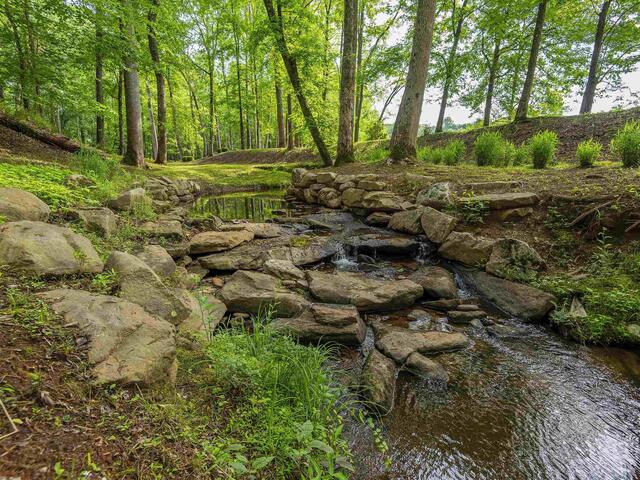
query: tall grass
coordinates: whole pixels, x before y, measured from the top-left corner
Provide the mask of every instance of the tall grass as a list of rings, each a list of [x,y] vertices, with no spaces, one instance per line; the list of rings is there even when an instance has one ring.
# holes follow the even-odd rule
[[[631,168],[636,168],[640,167],[640,121],[626,123],[624,127],[617,132],[611,142],[611,150],[622,162],[624,167]]]
[[[577,146],[576,155],[580,167],[585,168],[589,168],[594,166],[595,162],[599,160],[601,153],[602,149],[602,145],[598,142],[591,139],[582,142]]]
[[[425,147],[418,149],[417,155],[418,159],[427,163],[450,165],[448,166],[458,165],[464,157],[466,147],[463,141],[459,140],[453,140],[443,147],[433,148]]]
[[[539,132],[530,139],[528,143],[533,166],[536,169],[543,169],[553,162],[558,142],[558,137],[556,133],[551,131],[545,130],[546,131]]]
[[[474,158],[478,166],[495,166],[499,167],[512,165],[516,151],[515,145],[503,138],[501,134],[497,132],[485,132],[478,136],[474,144]]]

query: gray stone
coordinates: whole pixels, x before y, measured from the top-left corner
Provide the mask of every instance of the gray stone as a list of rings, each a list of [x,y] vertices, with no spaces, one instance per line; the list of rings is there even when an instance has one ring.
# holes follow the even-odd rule
[[[342,202],[346,207],[357,208],[362,208],[362,198],[366,192],[364,190],[356,188],[347,188],[342,193]]]
[[[117,275],[120,297],[142,306],[147,312],[173,324],[178,325],[189,316],[189,309],[175,293],[171,288],[167,287],[152,269],[140,259],[128,253],[113,251],[107,260],[105,268],[114,270]]]
[[[88,273],[97,273],[102,271],[103,264],[92,244],[87,238],[72,231],[71,229],[36,221],[19,221],[0,224],[0,265],[7,265],[15,271],[44,275],[58,275]]]
[[[194,236],[190,241],[189,254],[200,254],[213,253],[225,251],[252,240],[255,235],[251,232],[245,229],[237,231],[222,232],[212,231],[200,233]]]
[[[114,199],[110,200],[107,204],[110,208],[117,210],[129,210],[135,206],[133,205],[145,203],[150,201],[146,195],[145,189],[139,187],[124,192]]]
[[[469,311],[461,311],[457,310],[455,311],[451,311],[447,313],[450,322],[456,324],[470,324],[472,321],[485,319],[487,316],[485,312],[481,310]]]
[[[159,220],[154,222],[146,222],[140,227],[142,231],[151,236],[158,238],[163,238],[174,241],[180,241],[184,239],[184,234],[181,221],[175,220]]]
[[[421,223],[422,209],[416,209],[414,210],[402,211],[393,214],[388,224],[388,229],[411,234],[418,235],[423,233],[423,229]]]
[[[311,172],[307,172],[301,176],[300,182],[296,185],[300,188],[307,188],[311,185],[315,183],[317,183],[317,174]]]
[[[337,175],[333,172],[321,172],[317,174],[316,181],[319,184],[327,185],[333,183]]]
[[[374,233],[370,234],[354,235],[345,239],[345,245],[356,247],[363,250],[368,250],[393,255],[405,255],[413,253],[417,251],[420,244],[414,236],[390,233]]]
[[[339,191],[333,188],[326,187],[318,192],[318,203],[325,206],[329,208],[339,208],[342,203],[341,196]]]
[[[410,330],[405,328],[385,326],[376,332],[376,348],[400,364],[404,363],[409,356],[414,352],[418,352],[422,354],[432,354],[459,350],[469,346],[469,340],[467,336],[458,332],[451,333],[447,332],[432,331]]]
[[[388,213],[382,212],[373,212],[364,220],[367,225],[387,227],[392,216]]]
[[[515,221],[520,220],[529,216],[533,214],[533,208],[529,207],[523,207],[521,208],[515,208],[511,209],[501,210],[497,212],[499,218],[503,221]]]
[[[369,353],[365,361],[361,375],[360,382],[363,396],[368,402],[367,406],[381,414],[387,414],[393,409],[396,383],[396,368],[395,363],[374,348]]]
[[[388,185],[383,181],[369,180],[360,180],[357,184],[357,188],[368,191],[383,191],[388,189]]]
[[[369,277],[357,273],[345,272],[339,272],[331,274],[321,272],[309,271],[307,275],[310,291],[315,297],[327,303],[346,304],[351,304],[355,306],[361,311],[379,311],[399,309],[411,306],[423,293],[421,286],[408,280],[382,280]]]
[[[449,381],[449,377],[445,369],[438,363],[417,352],[415,352],[408,356],[404,367],[412,373],[424,379],[429,381],[446,385]]]
[[[271,307],[277,317],[294,317],[299,315],[309,306],[309,302],[302,296],[283,287],[280,280],[272,276],[258,272],[246,271],[236,271],[225,284],[220,293],[220,298],[225,304],[230,312],[236,312],[256,314],[266,313]]]
[[[488,238],[465,232],[452,232],[438,250],[439,255],[450,260],[457,261],[470,266],[484,266],[489,259],[493,248],[494,241]]]
[[[339,185],[341,185],[347,183],[352,183],[355,185],[356,180],[356,176],[354,175],[349,175],[339,174],[335,177],[334,182],[334,184]]]
[[[174,273],[177,267],[175,262],[169,253],[161,245],[145,245],[141,252],[136,253],[136,257],[143,261],[147,265],[160,277],[169,277]]]
[[[288,260],[267,259],[264,263],[263,267],[265,272],[282,280],[290,280],[295,282],[299,287],[306,288],[308,286],[305,273],[292,262]]]
[[[197,293],[194,295],[186,291],[177,290],[176,294],[182,297],[183,301],[189,308],[190,314],[179,326],[178,330],[182,333],[192,333],[210,336],[222,320],[227,310],[223,302],[212,295],[205,293]]]
[[[347,190],[348,189],[356,188],[356,184],[353,182],[348,182],[344,183],[338,184],[338,190],[341,192],[343,192]]]
[[[421,223],[422,230],[424,231],[428,239],[438,245],[444,243],[449,235],[454,229],[457,223],[457,219],[454,217],[441,212],[430,207],[425,207],[422,212]]]
[[[150,315],[140,306],[121,298],[74,290],[60,289],[42,293],[40,296],[52,304],[54,311],[63,316],[65,324],[74,324],[88,339],[88,361],[92,368],[95,384],[111,383],[151,385],[166,382],[172,382],[175,377],[176,355],[174,328],[170,323]]]
[[[362,208],[369,211],[376,211],[395,212],[400,211],[404,208],[401,205],[402,199],[396,195],[390,192],[378,191],[373,191],[369,192],[365,192],[362,197]]]
[[[472,196],[460,199],[460,203],[477,203],[481,202],[486,204],[490,210],[498,210],[528,207],[539,203],[539,197],[534,193],[529,192],[523,193],[515,193],[498,193]]]
[[[97,207],[95,208],[80,208],[72,210],[69,213],[71,218],[81,221],[84,225],[88,229],[99,233],[108,238],[117,231],[117,217],[111,210],[105,207]]]
[[[453,273],[441,267],[435,266],[429,266],[420,269],[408,277],[413,281],[423,287],[425,296],[436,299],[454,299],[458,297],[458,290]]]
[[[87,187],[94,186],[95,182],[91,179],[83,175],[79,174],[71,174],[64,179],[64,184],[69,186],[78,187]]]
[[[544,266],[544,261],[537,252],[525,242],[515,239],[506,238],[497,240],[494,244],[491,255],[485,267],[487,272],[505,278],[526,278]]]
[[[34,221],[46,221],[50,214],[50,209],[48,205],[31,193],[23,190],[12,188],[0,188],[0,218],[8,222],[25,220]]]
[[[441,182],[432,185],[428,188],[421,191],[417,194],[416,203],[425,206],[440,207],[454,203],[454,189],[452,184],[448,182]]]
[[[255,239],[276,238],[282,236],[287,232],[279,225],[272,223],[261,223],[241,222],[243,223],[226,224],[221,226],[220,230],[225,231],[237,231],[246,230],[253,233]]]
[[[294,168],[292,171],[292,181],[293,185],[298,186],[301,182],[304,176],[308,171],[306,169],[302,168]]]

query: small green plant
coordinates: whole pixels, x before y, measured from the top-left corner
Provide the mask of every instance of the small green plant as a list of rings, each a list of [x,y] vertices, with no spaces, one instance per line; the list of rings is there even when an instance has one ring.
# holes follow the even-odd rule
[[[636,168],[640,167],[640,121],[627,122],[624,127],[618,131],[612,140],[610,146],[611,150],[622,162],[624,167],[631,168]]]
[[[117,273],[112,269],[106,270],[94,276],[91,282],[92,289],[100,293],[105,294],[112,294],[116,287],[118,282]]]
[[[470,225],[484,223],[484,218],[488,215],[490,210],[487,202],[480,200],[474,200],[472,192],[468,192],[462,195],[461,201],[458,206],[453,209],[461,215],[463,223]]]
[[[478,136],[474,144],[474,158],[478,166],[509,166],[512,162],[512,157],[515,151],[515,147],[509,142],[504,139],[500,133],[496,132],[485,132]]]
[[[591,139],[581,142],[578,146],[576,152],[576,157],[581,168],[588,168],[593,167],[600,157],[602,149],[602,145],[598,142]]]
[[[459,164],[463,159],[466,149],[464,142],[460,140],[454,140],[443,147],[432,148],[430,147],[423,147],[418,150],[417,154],[418,160],[436,165],[441,164],[451,166]]]
[[[538,133],[529,140],[529,149],[532,160],[533,166],[536,169],[543,169],[553,162],[558,142],[558,137],[556,133],[547,130]]]
[[[158,215],[155,211],[151,200],[146,197],[141,201],[134,203],[129,213],[131,217],[141,221],[152,221],[156,219]]]

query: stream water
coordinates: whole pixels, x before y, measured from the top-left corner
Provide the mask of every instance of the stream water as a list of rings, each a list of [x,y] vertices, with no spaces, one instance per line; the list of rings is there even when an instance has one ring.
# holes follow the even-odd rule
[[[640,479],[640,355],[636,352],[614,348],[585,347],[565,340],[545,326],[527,324],[492,311],[499,320],[496,325],[485,328],[466,327],[464,331],[473,339],[473,346],[461,352],[440,355],[437,359],[448,371],[451,380],[447,389],[437,388],[407,374],[401,374],[398,380],[395,409],[378,423],[389,446],[390,468],[385,469],[384,458],[377,450],[370,429],[358,424],[349,424],[346,430],[354,455],[357,479],[612,479]],[[341,249],[332,261],[319,268],[348,270],[394,278],[433,260],[429,248],[420,245],[412,258],[390,257],[370,249],[365,252],[370,257],[364,263],[353,237],[368,232],[380,232],[356,221],[348,214],[334,216],[337,240],[350,245]],[[352,351],[344,367],[356,370],[364,355]],[[407,325],[406,312],[390,312],[386,320]],[[266,218],[256,211],[240,218]],[[473,295],[472,287],[461,285],[464,295]],[[370,342],[362,347],[362,353],[371,347]]]

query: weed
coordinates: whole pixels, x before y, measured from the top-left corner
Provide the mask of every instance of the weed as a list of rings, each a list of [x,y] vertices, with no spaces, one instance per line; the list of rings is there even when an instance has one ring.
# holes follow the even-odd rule
[[[446,145],[445,147],[435,148],[424,147],[419,149],[417,153],[418,159],[427,163],[438,164],[442,164],[451,166],[459,164],[463,159],[466,149],[464,142],[460,140],[454,140]]]
[[[539,132],[530,139],[528,143],[529,151],[532,159],[533,167],[537,169],[543,169],[553,162],[558,142],[558,137],[556,133],[551,131],[546,130],[546,131]]]
[[[576,155],[580,167],[584,168],[588,168],[593,167],[600,158],[601,153],[602,149],[602,145],[598,142],[591,139],[582,142],[577,146]]]
[[[512,162],[512,158],[515,148],[512,144],[504,139],[500,133],[496,132],[485,132],[478,136],[474,144],[474,158],[478,166],[509,166]]]
[[[473,199],[473,194],[469,192],[465,192],[462,196],[458,205],[452,208],[452,213],[458,213],[462,218],[463,223],[470,225],[484,223],[484,218],[488,215],[490,211],[488,202],[480,200]]]
[[[631,168],[636,168],[640,167],[640,121],[627,122],[624,127],[618,131],[612,140],[610,146],[611,150],[622,162],[624,167]]]
[[[112,269],[109,270],[106,270],[94,276],[91,281],[91,285],[92,289],[102,294],[113,294],[118,284],[118,280],[117,273]]]

